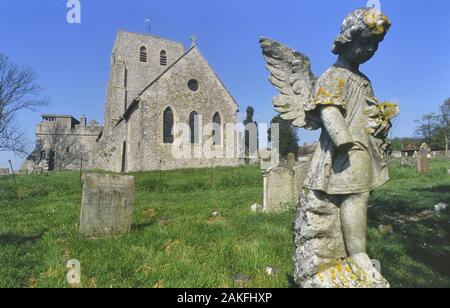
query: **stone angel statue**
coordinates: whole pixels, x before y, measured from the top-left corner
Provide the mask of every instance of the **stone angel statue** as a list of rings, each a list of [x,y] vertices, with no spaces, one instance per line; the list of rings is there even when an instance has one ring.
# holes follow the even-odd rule
[[[304,55],[270,39],[262,38],[260,44],[271,76],[269,80],[280,93],[274,100],[275,110],[280,113],[283,119],[290,120],[294,126],[312,130],[322,129],[321,137],[304,183],[304,189],[300,199],[294,232],[295,244],[295,279],[302,287],[389,287],[388,283],[374,267],[366,251],[367,210],[370,192],[389,181],[387,161],[388,142],[387,137],[392,126],[391,121],[400,111],[394,103],[380,103],[375,96],[370,80],[359,71],[360,65],[371,59],[391,26],[389,19],[375,8],[363,8],[355,11],[346,18],[331,51],[338,56],[337,62],[317,80],[313,75],[309,58]]]

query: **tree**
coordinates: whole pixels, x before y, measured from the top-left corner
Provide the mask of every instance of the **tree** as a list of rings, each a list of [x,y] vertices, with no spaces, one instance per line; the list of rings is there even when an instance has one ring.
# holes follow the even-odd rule
[[[81,162],[81,160],[86,158],[87,154],[83,146],[76,135],[70,134],[67,129],[58,123],[56,123],[50,127],[45,141],[40,143],[46,150],[46,154],[49,170],[55,170],[62,171],[60,170],[79,169]]]
[[[409,148],[414,149],[419,149],[420,146],[423,142],[423,140],[415,138],[404,137],[400,138],[401,137],[397,137],[389,140],[391,142],[393,151],[401,151],[405,150]]]
[[[272,119],[271,124],[279,124],[279,153],[281,157],[287,157],[289,153],[294,153],[297,157],[299,148],[298,142],[297,129],[292,125],[290,121],[282,119],[280,114]],[[272,135],[269,133],[270,140],[272,139],[270,135]]]
[[[441,118],[439,114],[435,113],[431,113],[425,115],[421,117],[421,119],[415,121],[418,126],[415,133],[418,138],[420,138],[430,146],[433,147],[441,147],[442,143],[439,139],[439,132],[441,128]]]
[[[416,135],[424,141],[430,145],[435,148],[443,149],[447,152],[449,151],[450,133],[450,97],[440,107],[440,113],[432,113],[424,115],[420,120],[416,121],[418,126],[416,130]]]
[[[11,151],[21,156],[25,154],[26,150],[26,145],[23,131],[17,125],[15,116],[19,111],[27,109],[33,110],[37,107],[45,105],[48,100],[41,96],[42,88],[37,84],[38,76],[30,67],[24,66],[20,67],[10,61],[6,55],[0,53],[0,152],[7,151]]]
[[[446,154],[449,150],[450,126],[450,98],[449,98],[440,106],[441,116],[440,114],[441,120],[442,131],[443,135],[445,144],[445,148]]]

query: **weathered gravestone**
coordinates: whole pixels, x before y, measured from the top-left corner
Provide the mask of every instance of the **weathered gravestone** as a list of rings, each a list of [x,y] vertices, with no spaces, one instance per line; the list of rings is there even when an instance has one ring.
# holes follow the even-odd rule
[[[351,13],[344,21],[339,34],[333,45],[332,52],[338,56],[337,62],[326,71],[320,78],[316,79],[311,70],[309,57],[270,39],[262,38],[260,44],[271,75],[269,80],[280,93],[273,101],[276,110],[283,119],[291,121],[294,126],[311,130],[323,129],[320,140],[310,163],[309,171],[304,181],[295,225],[293,230],[295,247],[294,262],[294,278],[301,287],[331,288],[358,287],[389,287],[389,284],[375,268],[367,253],[366,241],[367,213],[370,192],[389,181],[387,158],[389,151],[388,135],[392,126],[391,121],[400,111],[394,103],[377,101],[370,80],[360,72],[359,67],[373,57],[391,24],[387,17],[375,8],[363,8]]]
[[[296,162],[296,158],[295,154],[291,153],[289,153],[287,157],[287,167],[289,168],[293,168]]]
[[[426,143],[425,143],[421,145],[419,153],[418,153],[416,161],[417,161],[417,172],[424,174],[428,174],[429,172],[429,162],[428,164],[429,156],[431,151]]]
[[[294,207],[297,201],[294,195],[294,173],[293,169],[284,167],[278,167],[270,169],[267,173],[266,171],[264,185],[265,183],[264,192],[264,212],[282,212]]]
[[[259,153],[260,163],[261,170],[264,172],[271,169],[272,168],[278,166],[279,162],[279,156],[277,151],[275,150],[261,150],[257,153]]]
[[[7,168],[0,168],[0,176],[8,175],[10,174],[10,170]]]
[[[103,174],[86,174],[84,177],[84,182],[82,204],[80,222],[80,236],[87,238],[98,238],[112,236],[117,236],[130,233],[132,220],[135,188],[134,177],[130,176]]]
[[[291,168],[289,165],[285,167],[281,166],[274,167],[264,171],[263,173],[264,181],[264,204],[263,211],[267,213],[274,212],[282,212],[295,207],[298,203],[300,194],[303,188],[303,184],[309,167],[309,161],[295,163]]]

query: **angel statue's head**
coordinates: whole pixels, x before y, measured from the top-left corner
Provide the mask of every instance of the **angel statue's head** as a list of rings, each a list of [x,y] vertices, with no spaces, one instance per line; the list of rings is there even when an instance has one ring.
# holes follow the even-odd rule
[[[341,30],[340,34],[334,43],[332,51],[335,54],[343,57],[347,60],[353,63],[361,64],[366,62],[372,58],[377,50],[380,42],[383,40],[391,25],[388,17],[383,14],[378,10],[374,8],[363,8],[357,10],[349,15],[344,21]]]

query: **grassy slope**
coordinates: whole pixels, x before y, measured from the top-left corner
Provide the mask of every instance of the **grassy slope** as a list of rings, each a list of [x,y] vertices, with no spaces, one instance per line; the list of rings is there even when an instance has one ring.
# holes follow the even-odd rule
[[[130,235],[110,240],[82,241],[77,236],[81,196],[81,187],[78,173],[58,173],[18,178],[19,190],[14,190],[10,178],[0,178],[0,287],[67,287],[65,262],[70,259],[80,259],[82,267],[82,287],[234,287],[233,275],[244,274],[251,277],[250,287],[292,287],[292,254],[291,231],[295,211],[282,214],[253,214],[249,208],[255,202],[262,203],[262,182],[259,169],[252,167],[236,169],[212,169],[165,172],[160,176],[158,172],[136,174],[137,187],[133,231]],[[417,176],[413,170],[394,167],[392,173],[394,179],[391,184],[374,193],[372,201],[369,236],[371,256],[381,260],[387,277],[394,287],[417,286],[450,286],[450,275],[441,261],[449,261],[449,215],[435,216],[423,222],[395,226],[395,234],[383,236],[375,228],[381,223],[386,223],[386,214],[394,210],[399,213],[412,212],[428,209],[438,202],[450,203],[450,179],[445,172],[450,164],[434,163],[431,176]],[[278,275],[270,277],[265,274],[266,266],[274,266],[278,271]],[[425,243],[431,246],[432,253],[424,253],[419,246]],[[217,210],[222,217],[212,219],[211,214]]]

